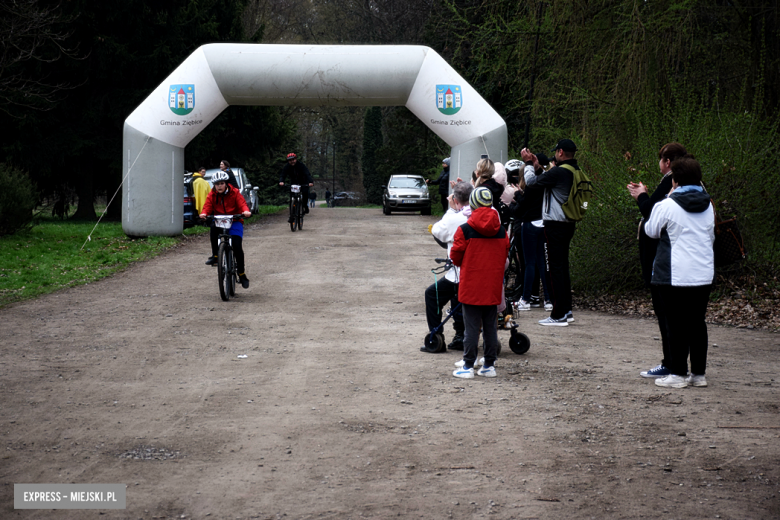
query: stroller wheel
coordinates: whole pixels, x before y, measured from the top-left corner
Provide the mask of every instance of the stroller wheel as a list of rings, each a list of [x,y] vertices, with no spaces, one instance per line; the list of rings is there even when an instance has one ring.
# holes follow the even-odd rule
[[[420,350],[425,352],[434,353],[440,353],[446,351],[446,342],[443,334],[439,333],[430,333],[425,336],[424,342],[424,346]]]
[[[513,328],[511,332],[510,345],[510,349],[516,354],[521,355],[526,353],[530,348],[530,341],[527,335],[520,332]]]

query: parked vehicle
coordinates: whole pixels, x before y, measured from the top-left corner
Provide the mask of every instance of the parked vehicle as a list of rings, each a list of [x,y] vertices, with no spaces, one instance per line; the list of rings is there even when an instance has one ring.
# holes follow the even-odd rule
[[[361,204],[362,197],[358,193],[354,192],[338,192],[332,196],[331,201],[331,206],[355,206]]]
[[[399,174],[391,176],[387,185],[383,185],[383,213],[388,216],[394,211],[420,211],[422,215],[431,215],[431,203],[430,194],[424,178],[420,175],[413,175]]]
[[[259,203],[258,188],[251,185],[243,168],[231,168],[235,176],[240,188],[240,192],[246,201],[250,211],[254,214],[258,213]],[[184,227],[190,227],[196,224],[198,220],[198,215],[196,214],[194,196],[193,198],[192,183],[193,178],[191,172],[186,172],[184,179]],[[207,170],[204,177],[212,187],[211,178],[213,174],[221,170],[217,168]]]

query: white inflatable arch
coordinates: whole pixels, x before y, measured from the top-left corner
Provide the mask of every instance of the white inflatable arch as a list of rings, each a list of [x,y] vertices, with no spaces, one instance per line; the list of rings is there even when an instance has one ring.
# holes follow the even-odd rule
[[[191,55],[135,109],[125,122],[123,132],[123,231],[130,236],[177,235],[183,231],[183,182],[185,146],[229,105],[364,106],[406,106],[434,132],[452,147],[451,171],[467,180],[482,153],[496,161],[505,162],[507,150],[507,130],[504,121],[468,83],[432,49],[420,46],[333,46],[234,44],[209,44],[199,48]]]

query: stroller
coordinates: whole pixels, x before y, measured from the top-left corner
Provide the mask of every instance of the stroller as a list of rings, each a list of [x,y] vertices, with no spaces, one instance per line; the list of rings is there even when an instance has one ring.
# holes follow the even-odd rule
[[[435,353],[446,352],[446,341],[443,334],[444,326],[459,308],[462,304],[460,302],[455,306],[450,308],[447,315],[441,323],[427,334],[424,339],[424,345],[420,350],[424,352]],[[517,330],[518,324],[513,321],[510,327],[511,335],[509,344],[512,351],[516,354],[521,355],[526,353],[530,347],[530,341],[528,337]],[[437,275],[444,273],[453,267],[450,259],[436,258],[436,263],[445,265],[431,269],[431,272]],[[497,355],[501,353],[501,344],[499,341]]]

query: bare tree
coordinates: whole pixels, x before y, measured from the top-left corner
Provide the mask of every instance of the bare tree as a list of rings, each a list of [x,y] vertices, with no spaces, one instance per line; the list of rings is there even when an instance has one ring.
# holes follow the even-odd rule
[[[8,113],[12,106],[22,107],[40,110],[48,110],[59,97],[60,92],[73,87],[68,82],[48,79],[50,72],[45,66],[65,57],[77,58],[78,46],[69,47],[67,42],[72,33],[63,28],[73,19],[60,13],[60,4],[49,7],[41,6],[37,0],[0,0],[0,109]],[[45,65],[41,68],[30,66],[34,62]]]

